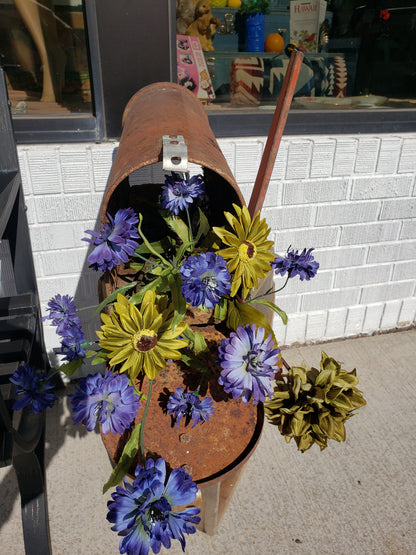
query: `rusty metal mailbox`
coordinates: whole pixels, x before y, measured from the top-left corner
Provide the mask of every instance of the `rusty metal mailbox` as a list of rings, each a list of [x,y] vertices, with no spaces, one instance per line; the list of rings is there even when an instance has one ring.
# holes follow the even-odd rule
[[[203,209],[211,225],[225,225],[224,210],[232,210],[232,204],[244,205],[244,199],[213,134],[204,108],[191,92],[181,86],[170,83],[155,83],[140,90],[128,103],[123,116],[123,130],[102,203],[100,218],[103,224],[107,213],[114,215],[119,208],[131,207],[150,221],[145,235],[152,240],[157,240],[166,232],[152,212],[157,210],[158,199],[164,180],[160,165],[176,168],[188,164],[198,165],[203,173],[208,200]],[[160,409],[160,398],[167,389],[174,390],[177,384],[178,375],[184,373],[179,363],[167,362],[168,371],[162,371],[155,384],[157,399],[149,404],[150,425],[145,434],[146,445],[153,452],[163,456],[171,468],[179,465],[190,471],[199,488],[199,493],[195,504],[201,507],[201,529],[208,533],[214,533],[227,505],[246,461],[253,451],[260,437],[263,424],[263,407],[239,403],[236,408],[213,379],[208,386],[211,396],[216,396],[222,406],[207,426],[177,430],[169,424],[162,429],[157,426],[157,414]],[[105,276],[99,285],[100,297],[104,298],[116,287],[122,286],[129,277],[129,269],[120,266],[115,280]],[[124,438],[110,434],[101,436],[111,459],[116,460]],[[213,345],[218,345],[220,333],[204,321],[205,331]],[[216,362],[216,351],[207,355],[207,365],[214,366]]]

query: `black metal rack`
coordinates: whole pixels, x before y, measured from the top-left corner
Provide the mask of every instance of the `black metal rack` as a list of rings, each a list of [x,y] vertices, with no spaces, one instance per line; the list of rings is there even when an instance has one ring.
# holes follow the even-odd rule
[[[47,505],[44,457],[45,435],[45,414],[33,414],[31,407],[26,407],[17,414],[12,409],[15,386],[8,380],[20,364],[29,364],[45,371],[49,369],[44,343],[36,279],[18,161],[3,70],[0,68],[0,241],[6,246],[14,276],[14,286],[0,298],[0,466],[12,465],[16,473],[21,497],[22,521],[26,554],[47,555],[51,553]]]

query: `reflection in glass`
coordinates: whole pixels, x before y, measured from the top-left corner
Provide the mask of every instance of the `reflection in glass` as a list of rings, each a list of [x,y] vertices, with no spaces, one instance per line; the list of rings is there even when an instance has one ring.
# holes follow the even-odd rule
[[[200,90],[203,84],[194,77],[193,92],[212,109],[247,108],[274,109],[281,89],[288,65],[290,53],[287,46],[294,42],[305,54],[292,105],[294,109],[332,110],[357,109],[416,108],[416,0],[385,1],[377,0],[329,0],[322,2],[318,0],[270,0],[269,10],[265,13],[265,52],[248,52],[244,31],[244,14],[230,3],[225,7],[216,7],[211,3],[213,16],[222,22],[213,38],[213,50],[204,52],[205,61],[215,95],[215,100],[205,100]],[[193,34],[190,27],[184,31],[178,27],[186,15],[182,7],[188,3],[178,1],[177,6],[177,34]],[[225,33],[225,20],[233,17],[232,33]]]
[[[28,114],[46,115],[48,114],[91,113],[91,92],[86,41],[85,25],[81,0],[3,0],[0,4],[0,62],[5,72],[8,91],[13,115]]]

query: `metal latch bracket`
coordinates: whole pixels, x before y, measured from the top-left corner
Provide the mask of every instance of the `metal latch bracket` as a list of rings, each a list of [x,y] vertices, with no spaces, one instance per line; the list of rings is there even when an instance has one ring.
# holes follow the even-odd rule
[[[188,163],[188,152],[187,145],[185,144],[183,136],[179,135],[164,135],[162,139],[163,143],[163,171],[189,172]]]

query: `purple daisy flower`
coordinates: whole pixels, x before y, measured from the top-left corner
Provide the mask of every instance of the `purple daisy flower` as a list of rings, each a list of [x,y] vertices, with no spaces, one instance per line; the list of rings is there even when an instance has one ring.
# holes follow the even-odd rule
[[[177,388],[175,392],[170,394],[167,406],[169,414],[172,415],[178,427],[182,417],[186,416],[187,422],[194,420],[193,427],[200,422],[209,421],[214,411],[213,406],[213,401],[210,397],[206,397],[201,400],[196,393],[184,393],[181,388]]]
[[[277,256],[271,265],[277,275],[284,276],[287,272],[288,278],[292,278],[299,274],[300,280],[309,280],[315,276],[319,267],[319,263],[315,261],[313,255],[310,254],[314,249],[312,248],[308,250],[304,249],[299,255],[297,250],[292,249],[290,252],[290,246],[285,257]]]
[[[161,208],[165,209],[172,214],[178,215],[182,211],[188,208],[193,203],[195,199],[202,199],[205,192],[203,178],[201,175],[194,176],[190,178],[187,176],[183,177],[173,171],[171,176],[167,175],[165,178],[165,184],[162,188],[160,203]]]
[[[111,215],[107,213],[107,217],[109,221],[104,223],[99,232],[88,230],[84,232],[90,234],[92,238],[83,238],[83,240],[95,246],[95,248],[89,256],[88,259],[91,268],[102,271],[111,270],[122,262],[126,263],[140,245],[136,240],[140,238],[136,225],[139,221],[134,211],[130,208],[118,210],[113,220]]]
[[[135,479],[132,484],[123,479],[125,486],[118,486],[112,496],[112,501],[108,501],[108,510],[107,519],[115,525],[111,528],[121,536],[119,549],[121,554],[134,555],[147,555],[150,549],[155,553],[159,553],[162,545],[167,549],[171,547],[171,539],[179,539],[183,551],[185,551],[185,534],[192,534],[196,532],[194,524],[198,524],[201,519],[197,516],[200,511],[197,507],[191,507],[179,512],[173,512],[172,507],[180,505],[188,505],[195,500],[198,489],[190,475],[180,468],[175,468],[171,473],[165,486],[166,476],[166,462],[160,457],[157,461],[147,460],[145,467],[137,466],[135,473]]]
[[[73,412],[73,421],[75,425],[81,423],[85,425],[88,431],[92,431],[97,423],[101,423],[104,435],[110,432],[121,434],[130,426],[137,414],[140,404],[138,396],[133,385],[129,385],[129,378],[124,374],[114,374],[107,370],[103,377],[99,372],[81,379],[74,394],[70,395]]]
[[[10,378],[10,381],[18,386],[16,393],[16,397],[20,396],[13,404],[13,410],[19,410],[28,405],[32,404],[32,411],[35,413],[42,413],[47,408],[51,408],[54,404],[57,398],[51,391],[55,386],[48,378],[47,373],[38,371],[29,365],[20,365]]]
[[[187,302],[195,307],[202,306],[208,309],[213,309],[220,301],[222,296],[230,293],[231,289],[231,279],[227,264],[223,257],[210,252],[190,256],[184,260],[180,268],[180,275],[183,281],[181,286],[183,295]]]
[[[277,364],[279,357],[280,349],[276,348],[270,334],[266,339],[264,327],[257,327],[253,324],[244,326],[238,325],[236,332],[231,333],[229,338],[224,338],[219,347],[219,362],[222,368],[221,374],[218,380],[227,393],[231,393],[234,399],[242,396],[242,400],[245,404],[252,396],[254,405],[264,401],[266,393],[270,398],[272,394],[271,381],[278,370]]]

